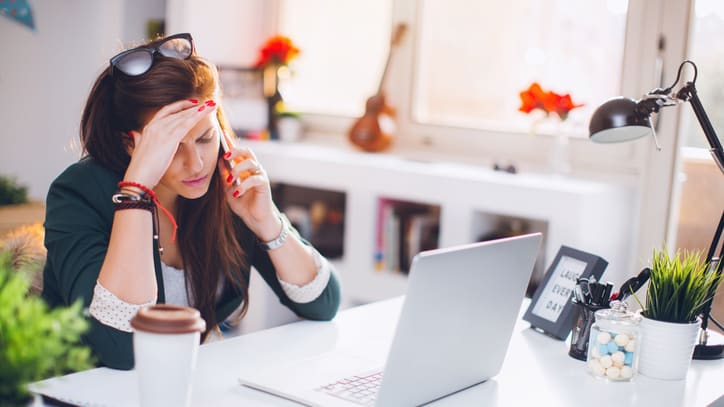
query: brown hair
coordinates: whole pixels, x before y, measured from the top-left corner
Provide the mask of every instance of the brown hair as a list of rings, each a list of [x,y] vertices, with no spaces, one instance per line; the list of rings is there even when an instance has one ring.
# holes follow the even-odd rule
[[[97,79],[90,93],[83,112],[80,129],[80,139],[83,152],[104,166],[118,173],[125,173],[130,160],[127,146],[133,142],[127,131],[141,129],[150,115],[165,105],[181,100],[192,98],[203,100],[216,98],[218,87],[218,74],[215,67],[195,54],[185,60],[157,56],[149,72],[139,76],[131,77],[116,72],[112,77],[110,67],[106,68]],[[239,292],[243,294],[242,317],[248,306],[248,283],[249,273],[244,252],[237,238],[243,232],[226,201],[224,187],[217,169],[213,173],[208,192],[202,198],[191,200],[178,196],[176,220],[179,226],[177,235],[180,252],[183,260],[187,291],[193,306],[200,311],[207,324],[205,335],[217,324],[215,312],[217,290],[223,277]],[[216,113],[224,130],[231,132],[219,103]]]

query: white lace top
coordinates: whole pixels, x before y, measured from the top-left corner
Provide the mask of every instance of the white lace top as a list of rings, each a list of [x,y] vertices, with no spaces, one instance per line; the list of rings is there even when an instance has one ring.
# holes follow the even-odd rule
[[[154,304],[155,300],[144,304],[132,304],[122,300],[97,282],[94,290],[94,294],[89,309],[90,314],[103,324],[125,332],[132,332],[130,321],[141,307]],[[297,303],[306,303],[314,301],[324,290],[328,283],[331,273],[331,267],[326,259],[319,254],[316,249],[311,248],[317,271],[316,277],[310,282],[302,287],[280,280],[280,284],[289,299]],[[171,304],[187,306],[191,303],[186,290],[184,274],[182,270],[161,263],[165,298],[167,304]]]

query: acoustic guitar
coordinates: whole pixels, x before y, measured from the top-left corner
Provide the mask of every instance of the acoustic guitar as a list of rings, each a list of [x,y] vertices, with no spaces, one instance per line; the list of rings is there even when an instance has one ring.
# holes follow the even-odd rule
[[[351,142],[365,151],[376,152],[384,150],[391,144],[395,125],[394,120],[395,112],[393,108],[388,105],[385,100],[384,87],[385,80],[388,72],[394,49],[399,45],[407,29],[407,25],[403,23],[399,23],[395,28],[391,37],[390,47],[381,79],[378,86],[376,94],[370,97],[367,101],[364,115],[357,120],[349,131],[348,135]]]

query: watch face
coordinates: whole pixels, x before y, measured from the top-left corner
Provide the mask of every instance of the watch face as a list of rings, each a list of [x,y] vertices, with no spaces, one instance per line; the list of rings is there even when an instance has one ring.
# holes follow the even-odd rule
[[[554,323],[557,321],[564,307],[568,302],[571,293],[575,285],[577,280],[586,269],[587,263],[581,260],[566,256],[562,256],[555,268],[553,276],[548,280],[542,293],[534,307],[532,313],[539,317]]]

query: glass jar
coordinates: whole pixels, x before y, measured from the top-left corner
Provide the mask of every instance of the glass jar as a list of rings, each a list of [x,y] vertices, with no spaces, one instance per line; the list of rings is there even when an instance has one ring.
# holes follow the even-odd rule
[[[612,301],[609,309],[600,310],[595,312],[595,322],[591,328],[587,361],[587,370],[595,376],[604,378],[614,381],[630,381],[637,373],[640,337],[639,328],[641,316],[627,310],[626,304],[620,301]]]

